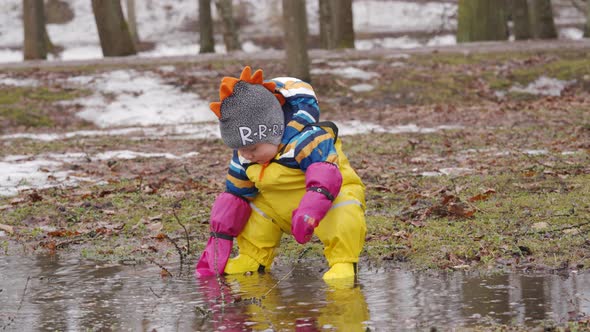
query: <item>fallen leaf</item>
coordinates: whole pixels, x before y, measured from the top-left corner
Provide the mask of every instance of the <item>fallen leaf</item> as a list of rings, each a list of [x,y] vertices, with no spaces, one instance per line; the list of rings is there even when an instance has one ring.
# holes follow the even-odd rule
[[[11,205],[17,205],[25,202],[27,201],[23,198],[14,198],[16,199],[12,199],[10,202]]]
[[[426,225],[423,222],[419,221],[411,221],[411,225],[418,227],[423,227]]]
[[[3,224],[0,224],[0,230],[2,230],[10,234],[13,234],[14,232],[14,230],[12,226]]]
[[[43,197],[37,192],[35,191],[29,194],[30,201],[31,200],[33,202],[38,202],[43,200]]]
[[[156,222],[158,223],[148,224],[146,228],[152,232],[158,232],[162,230],[163,226],[161,222]]]
[[[532,225],[532,228],[539,230],[544,229],[549,227],[549,224],[546,222],[537,222]]]
[[[493,189],[489,189],[484,192],[480,194],[478,194],[468,199],[470,202],[481,201],[485,201],[493,194],[497,192]]]
[[[65,230],[61,229],[63,230],[52,231],[48,232],[47,235],[53,237],[68,237],[77,235],[81,234],[78,232],[74,232],[69,230]]]
[[[450,203],[448,207],[448,212],[452,215],[458,217],[468,218],[474,215],[476,211],[473,209],[468,209],[465,203]]]

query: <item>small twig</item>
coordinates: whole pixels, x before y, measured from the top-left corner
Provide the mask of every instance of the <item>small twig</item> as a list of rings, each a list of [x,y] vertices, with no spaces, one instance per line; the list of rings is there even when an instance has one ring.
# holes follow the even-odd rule
[[[8,323],[3,326],[2,329],[3,330],[4,330],[12,324],[15,320],[18,315],[19,312],[22,307],[26,293],[26,292],[28,288],[28,284],[31,278],[32,277],[28,276],[25,284],[21,298],[18,306],[14,316],[13,317],[9,317],[8,322]]]
[[[162,297],[157,294],[155,292],[151,287],[149,287],[150,291],[158,298],[160,298]]]
[[[24,301],[24,299],[28,286],[28,284],[31,278],[32,277],[28,276],[26,281],[25,286],[23,290],[23,293],[20,300],[19,305],[17,309],[17,313],[19,312],[21,308]]]
[[[176,220],[180,226],[184,229],[187,245],[186,255],[189,256],[190,256],[190,243],[188,231],[184,224],[180,221],[179,217],[178,217],[175,209],[173,209],[173,214]]]
[[[291,275],[295,268],[296,267],[292,267],[290,271],[287,273],[272,286],[261,298],[263,299],[275,288],[285,279]],[[311,248],[312,247],[306,247],[299,255],[297,259],[298,264],[303,257]]]
[[[167,269],[162,265],[150,258],[147,259],[152,263],[156,265],[162,269],[164,271],[171,277],[173,277],[173,274]]]
[[[180,258],[180,268],[179,277],[182,273],[184,261],[184,254],[180,248],[175,241],[168,236],[169,235],[164,234],[165,238],[171,242],[174,246],[179,254]]]

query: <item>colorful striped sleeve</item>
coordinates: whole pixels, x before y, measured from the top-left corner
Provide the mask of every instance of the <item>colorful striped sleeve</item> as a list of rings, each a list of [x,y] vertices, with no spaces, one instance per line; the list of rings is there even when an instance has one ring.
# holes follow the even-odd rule
[[[231,160],[226,179],[226,191],[235,195],[251,200],[255,198],[258,192],[258,190],[255,186],[253,182],[247,177],[245,168],[241,161],[237,152],[235,149]]]
[[[305,172],[312,163],[321,162],[328,162],[338,165],[338,155],[335,146],[334,136],[330,133],[320,127],[310,127],[302,132],[297,139],[294,153],[294,157],[301,169]]]
[[[285,99],[286,104],[290,109],[292,114],[292,119],[303,125],[317,122],[319,119],[320,111],[315,93],[310,84],[294,78],[286,77],[282,77],[271,80],[276,84],[276,91],[282,94]]]

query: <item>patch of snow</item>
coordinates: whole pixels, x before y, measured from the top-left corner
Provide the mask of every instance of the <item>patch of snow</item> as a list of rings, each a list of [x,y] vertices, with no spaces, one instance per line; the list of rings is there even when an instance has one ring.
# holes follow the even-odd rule
[[[0,196],[15,196],[19,191],[31,189],[42,189],[61,186],[66,187],[76,186],[82,182],[100,183],[99,181],[84,177],[75,176],[73,171],[62,171],[64,163],[82,162],[87,159],[94,160],[128,159],[143,158],[157,158],[178,159],[189,158],[198,155],[196,151],[177,156],[169,153],[146,153],[123,150],[121,151],[107,151],[94,156],[90,156],[85,153],[67,153],[61,154],[55,153],[51,153],[34,156],[14,155],[4,157],[0,162]]]
[[[462,176],[471,174],[475,171],[474,170],[467,168],[442,168],[436,171],[428,171],[420,173],[421,176],[426,177],[431,177],[442,176],[444,176],[442,175],[455,177],[456,176]]]
[[[543,155],[548,154],[548,151],[545,149],[539,149],[535,150],[525,150],[522,152],[528,155]]]
[[[363,92],[372,91],[374,88],[374,86],[370,84],[358,84],[350,87],[351,90],[355,92]]]
[[[312,69],[311,74],[319,75],[320,74],[331,74],[339,76],[350,79],[354,79],[369,80],[375,78],[379,76],[379,74],[374,72],[368,72],[358,68],[352,67],[343,67],[345,68],[325,69]]]
[[[60,60],[80,60],[99,59],[103,57],[102,48],[101,50],[100,45],[82,45],[80,46],[74,46],[64,49],[60,56]]]
[[[371,133],[390,133],[394,134],[405,133],[431,133],[443,130],[450,130],[463,128],[459,126],[453,126],[447,125],[430,128],[425,128],[419,127],[414,124],[402,125],[390,127],[385,127],[377,124],[356,120],[352,120],[350,121],[335,121],[339,129],[339,135],[353,135]]]
[[[408,49],[421,47],[422,45],[417,39],[406,36],[394,38],[390,37],[373,39],[367,39],[355,40],[355,49],[362,50],[369,50],[379,48]]]
[[[385,59],[409,59],[411,56],[409,54],[405,53],[400,53],[396,54],[390,54],[385,57]]]
[[[74,84],[89,85],[95,91],[94,95],[64,102],[66,104],[82,105],[83,110],[77,114],[81,118],[91,122],[102,128],[139,125],[141,126],[213,121],[217,119],[210,110],[208,103],[192,92],[184,92],[177,88],[164,82],[156,74],[139,72],[132,70],[117,70],[92,77],[82,76],[69,79],[67,83]]]
[[[559,37],[563,39],[578,40],[584,38],[584,31],[580,29],[576,28],[564,28],[559,30]]]
[[[576,150],[574,151],[564,151],[560,154],[565,155],[574,155],[584,153],[584,150]]]
[[[9,77],[0,77],[0,84],[22,87],[32,87],[37,86],[39,82],[37,80],[31,79],[17,79]]]
[[[0,62],[18,62],[23,60],[23,55],[21,51],[17,51],[9,49],[0,49]]]
[[[0,237],[5,237],[6,235],[7,234],[3,231],[0,231]]]
[[[456,43],[457,45],[456,36],[452,34],[445,34],[447,35],[436,36],[429,40],[426,44],[428,46],[443,46],[456,45]]]
[[[448,176],[461,176],[471,174],[475,171],[474,170],[469,168],[463,168],[457,167],[455,168],[442,168],[438,170],[441,173]]]
[[[177,156],[173,154],[169,153],[149,153],[137,152],[126,150],[121,150],[117,151],[109,151],[102,153],[97,154],[94,158],[100,160],[123,159],[151,158],[181,159],[188,158],[195,156],[199,154],[198,152],[193,152]]]
[[[544,76],[541,76],[535,81],[524,87],[518,85],[511,87],[509,91],[513,92],[526,93],[537,95],[560,96],[562,91],[568,86],[575,82],[573,81],[564,81]]]
[[[406,66],[406,63],[401,62],[397,61],[390,63],[390,67],[402,67]]]
[[[437,171],[428,171],[420,173],[420,176],[427,177],[433,177],[442,176],[443,174]]]
[[[70,176],[71,171],[60,171],[56,170],[62,165],[59,162],[41,159],[14,161],[9,158],[5,158],[0,164],[0,196],[11,196],[15,195],[22,190],[38,188],[39,189],[60,186],[69,186],[85,179]]]

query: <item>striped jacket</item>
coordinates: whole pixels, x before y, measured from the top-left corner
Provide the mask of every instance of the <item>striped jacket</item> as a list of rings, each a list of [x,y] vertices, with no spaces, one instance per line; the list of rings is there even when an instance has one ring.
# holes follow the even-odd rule
[[[271,80],[277,84],[275,90],[285,98],[282,108],[285,116],[285,129],[277,156],[272,161],[289,168],[300,169],[304,172],[313,162],[329,162],[338,165],[338,154],[334,145],[335,141],[334,133],[317,126],[309,126],[319,121],[320,111],[316,97],[311,85],[298,79],[287,77],[282,77]],[[253,163],[241,156],[238,151],[234,149],[226,180],[226,191],[249,200],[254,199],[258,193],[255,183],[246,175],[246,171]]]

